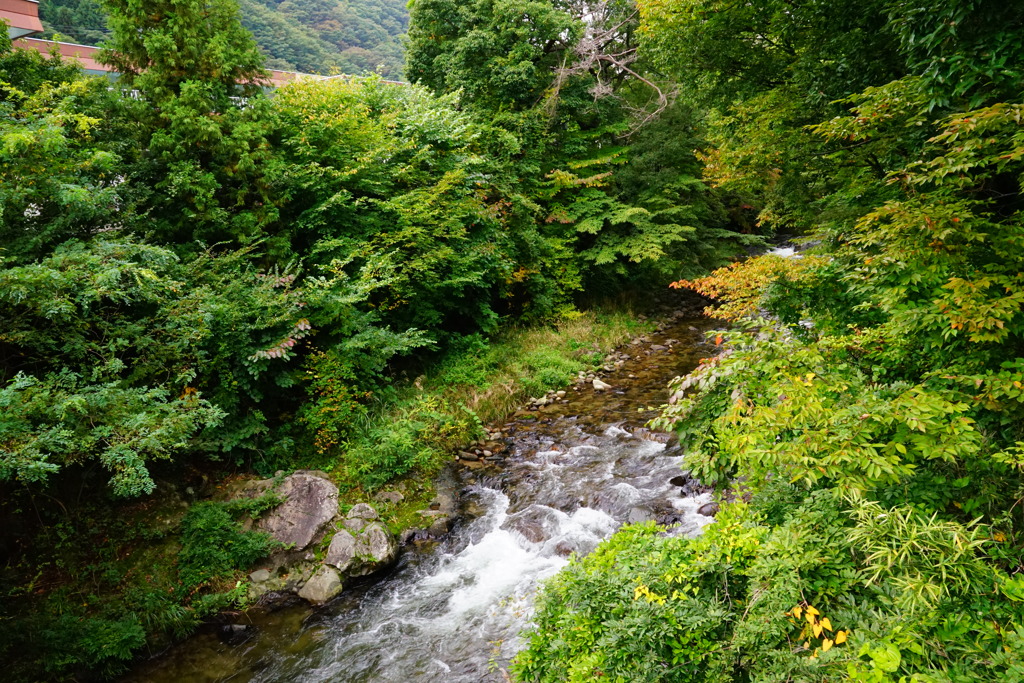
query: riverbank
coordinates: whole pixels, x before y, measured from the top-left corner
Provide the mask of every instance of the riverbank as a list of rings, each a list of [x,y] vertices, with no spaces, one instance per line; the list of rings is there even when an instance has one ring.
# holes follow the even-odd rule
[[[18,588],[9,592],[2,628],[20,655],[9,680],[94,680],[112,677],[136,656],[152,656],[214,615],[250,604],[249,563],[260,549],[258,538],[241,530],[240,523],[260,509],[223,506],[226,492],[251,475],[230,468],[180,471],[160,479],[156,493],[127,505],[86,495],[79,505],[60,511],[45,508],[45,500],[30,500],[36,511],[4,507],[9,548],[21,563],[7,567],[7,583]],[[432,476],[460,452],[497,452],[483,426],[583,374],[600,372],[610,350],[653,329],[657,324],[623,307],[583,312],[545,327],[509,330],[494,340],[472,337],[423,375],[399,390],[392,402],[373,405],[346,446],[327,451],[317,463],[294,462],[294,469],[321,468],[339,486],[341,509],[372,500],[393,534],[424,526],[422,512],[436,495]],[[189,551],[210,546],[240,550],[213,557]],[[389,500],[372,499],[381,488],[402,494]],[[199,503],[214,503],[218,506],[197,517]]]
[[[676,534],[694,533],[710,521],[710,493],[680,471],[681,450],[664,435],[643,427],[668,397],[666,386],[671,377],[688,372],[716,348],[703,334],[712,322],[698,317],[701,304],[695,300],[655,317],[658,322],[601,357],[601,366],[543,396],[528,396],[513,413],[487,425],[489,458],[464,450],[458,459],[446,461],[457,513],[450,533],[407,543],[396,566],[371,580],[353,584],[322,608],[312,609],[298,602],[266,604],[244,614],[224,615],[226,619],[133,671],[125,682],[168,683],[181,680],[286,681],[329,680],[503,682],[509,661],[522,645],[517,635],[530,618],[536,584],[565,566],[572,554],[584,555],[623,523],[649,521],[673,526]]]

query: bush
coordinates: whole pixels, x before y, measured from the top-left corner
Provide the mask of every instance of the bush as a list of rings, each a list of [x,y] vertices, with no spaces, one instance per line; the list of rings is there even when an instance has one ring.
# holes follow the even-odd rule
[[[241,531],[232,514],[232,508],[227,504],[216,502],[202,502],[192,506],[182,521],[181,530],[181,547],[178,564],[179,585],[177,590],[179,598],[189,597],[220,579],[229,577],[267,555],[278,545],[268,534],[252,531]]]

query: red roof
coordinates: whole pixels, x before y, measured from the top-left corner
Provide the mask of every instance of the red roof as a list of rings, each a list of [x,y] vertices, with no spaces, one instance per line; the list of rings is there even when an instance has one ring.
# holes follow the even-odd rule
[[[22,38],[14,41],[14,45],[18,47],[33,49],[48,55],[55,44],[63,58],[76,58],[87,71],[109,73],[113,72],[110,66],[96,62],[96,56],[101,48],[90,46],[32,38]],[[271,84],[278,87],[306,75],[300,73],[273,70],[269,72]],[[0,3],[7,2],[12,0],[0,0]]]
[[[35,38],[22,38],[14,41],[16,47],[34,49],[44,54],[49,54],[53,46],[57,46],[60,55],[65,59],[72,58],[77,59],[86,70],[92,71],[109,72],[111,68],[94,60],[99,51],[98,47],[46,40]]]
[[[31,32],[42,32],[43,28],[38,15],[38,2],[34,0],[0,0],[0,19],[6,20],[12,29]]]

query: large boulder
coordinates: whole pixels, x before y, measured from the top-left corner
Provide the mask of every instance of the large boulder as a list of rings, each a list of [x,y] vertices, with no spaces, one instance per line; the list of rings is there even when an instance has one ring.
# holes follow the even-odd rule
[[[353,506],[344,517],[339,514],[337,487],[327,479],[325,474],[314,471],[299,471],[289,476],[247,483],[242,491],[242,495],[254,497],[270,492],[284,501],[260,519],[255,525],[287,546],[267,558],[262,566],[251,573],[250,597],[258,599],[264,596],[291,592],[314,604],[323,604],[342,592],[343,581],[351,577],[366,576],[393,564],[397,558],[399,544],[381,520],[374,506],[363,503]],[[337,530],[321,563],[316,549],[332,528]]]
[[[347,573],[351,576],[360,576],[367,575],[386,567],[393,563],[397,557],[398,547],[397,540],[383,525],[377,522],[373,522],[365,527],[358,537],[357,555],[362,561],[362,566]]]
[[[368,522],[379,519],[379,515],[373,507],[366,503],[361,503],[353,506],[347,515],[344,521],[344,526],[351,531],[357,532],[363,529]]]
[[[339,573],[330,567],[322,566],[298,591],[298,596],[314,604],[321,604],[338,595],[342,590],[342,582]]]
[[[259,529],[268,533],[276,540],[297,550],[303,550],[324,533],[326,527],[338,513],[338,488],[324,476],[308,471],[298,471],[284,478],[275,488],[271,479],[258,483],[264,490],[269,489],[276,495],[284,499],[282,503],[262,517],[256,524]]]
[[[341,529],[334,536],[324,558],[324,564],[333,566],[342,572],[346,572],[356,560],[357,550],[358,546],[355,536],[346,529]]]
[[[396,539],[378,519],[378,514],[370,505],[361,504],[353,507],[344,521],[344,527],[335,534],[324,558],[324,564],[336,567],[343,575],[351,577],[368,575],[386,567],[393,563],[397,557],[398,544]]]

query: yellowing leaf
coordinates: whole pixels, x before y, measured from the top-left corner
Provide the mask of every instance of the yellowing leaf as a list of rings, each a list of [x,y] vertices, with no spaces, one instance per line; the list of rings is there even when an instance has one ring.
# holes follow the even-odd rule
[[[798,619],[801,617],[803,610],[804,609],[800,606],[795,606],[792,610],[793,615]]]
[[[820,613],[817,609],[812,606],[809,606],[805,609],[807,609],[807,613],[813,615],[820,615]]]
[[[822,633],[822,626],[819,624],[815,623],[813,626],[813,630],[815,637],[820,637]]]
[[[847,631],[841,630],[836,632],[835,641],[836,644],[841,644],[847,642]]]
[[[822,652],[827,652],[833,645],[833,641],[827,638],[822,641]]]
[[[834,631],[829,618],[826,617],[821,619],[820,623],[823,629],[830,631]]]

